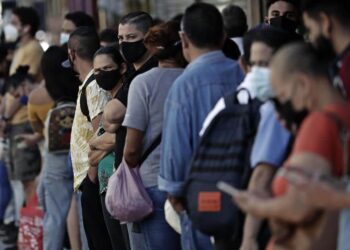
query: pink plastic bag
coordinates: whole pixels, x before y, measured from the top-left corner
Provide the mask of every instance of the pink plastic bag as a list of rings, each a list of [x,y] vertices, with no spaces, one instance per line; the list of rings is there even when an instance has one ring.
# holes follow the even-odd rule
[[[117,170],[110,178],[108,184],[105,201],[107,209],[112,216],[122,222],[136,222],[141,220],[153,212],[153,205],[152,201],[149,197],[143,185],[139,172],[139,167],[133,168],[129,168],[127,164],[124,159],[123,160]]]
[[[43,225],[44,213],[42,209],[38,207],[38,198],[36,194],[32,198],[30,198],[25,207],[21,208],[20,217],[19,231],[18,238],[18,250],[43,250]]]

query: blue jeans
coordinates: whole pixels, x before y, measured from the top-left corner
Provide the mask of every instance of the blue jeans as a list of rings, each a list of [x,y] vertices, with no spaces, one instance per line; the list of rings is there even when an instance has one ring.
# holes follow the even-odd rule
[[[193,228],[192,223],[189,218],[186,212],[184,211],[183,211],[180,216],[181,226],[181,244],[182,250],[212,250],[214,249],[209,237],[203,234],[197,230]]]
[[[349,250],[350,248],[349,233],[350,235],[350,209],[346,208],[348,209],[345,209],[341,210],[339,222],[338,242],[338,250]],[[347,188],[347,192],[350,192],[350,183],[348,183]]]
[[[73,192],[73,181],[71,173],[67,167],[67,154],[52,154],[45,151],[43,173],[40,186],[38,191],[41,204],[45,212],[44,219],[44,226],[43,244],[44,250],[62,250],[66,229],[66,220],[71,203]]]
[[[147,193],[153,202],[154,208],[154,212],[150,216],[138,223],[140,232],[144,237],[145,246],[147,250],[161,250],[165,249],[170,250],[177,250],[181,249],[180,235],[175,232],[167,223],[165,219],[164,206],[166,199],[166,193],[159,190],[158,187],[151,187],[146,189]],[[130,238],[133,240],[133,237]]]

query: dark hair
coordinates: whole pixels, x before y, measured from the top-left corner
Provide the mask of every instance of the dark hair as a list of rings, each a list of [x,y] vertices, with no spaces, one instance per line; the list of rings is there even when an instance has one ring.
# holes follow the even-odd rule
[[[226,57],[227,57],[234,60],[238,60],[240,56],[240,52],[239,48],[236,43],[229,38],[226,38],[225,42],[223,46],[222,50]]]
[[[41,62],[42,73],[45,80],[45,86],[49,94],[55,102],[60,101],[76,101],[79,85],[79,79],[75,75],[74,71],[70,68],[65,68],[61,66],[61,63],[67,59],[68,55],[66,51],[62,48],[57,46],[52,46],[43,54]]]
[[[346,27],[350,26],[350,1],[348,0],[304,0],[302,3],[301,11],[306,13],[311,17],[317,20],[319,19],[319,17],[320,13],[324,12],[327,16],[331,16],[337,19],[341,25]]]
[[[300,8],[300,0],[267,0],[266,3],[266,10],[269,11],[270,6],[275,3],[281,1],[286,2],[294,6],[295,8],[299,10]]]
[[[246,15],[242,9],[238,6],[231,4],[224,8],[222,12],[223,19],[224,25],[226,32],[229,37],[242,37],[247,31],[248,30],[247,19]]]
[[[100,41],[101,42],[113,43],[117,44],[118,42],[117,32],[115,30],[111,29],[105,29],[101,31],[99,35]]]
[[[244,59],[247,64],[250,60],[250,51],[251,47],[254,42],[261,42],[267,45],[272,48],[274,53],[282,47],[287,44],[298,41],[302,40],[302,37],[294,33],[292,33],[267,25],[264,25],[256,27],[247,33],[243,40],[244,52]]]
[[[279,58],[278,63],[282,65],[282,71],[287,73],[292,74],[296,72],[300,72],[316,77],[324,77],[329,79],[328,69],[330,64],[334,58],[332,53],[328,53],[328,51],[323,51],[314,47],[308,43],[300,42],[298,43],[290,44],[282,49],[276,54],[275,58]],[[284,59],[288,58],[288,60]]]
[[[94,58],[99,55],[106,55],[110,56],[115,63],[119,66],[123,63],[125,62],[118,49],[117,46],[108,46],[106,47],[102,47],[98,50],[96,52],[94,56]]]
[[[251,29],[244,35],[243,40],[243,53],[242,58],[246,64],[249,64],[250,58],[250,54],[251,46],[255,37],[257,32],[267,26],[266,24],[259,24],[259,25],[254,27]]]
[[[292,33],[276,28],[272,26],[267,26],[257,31],[257,32],[252,40],[253,44],[255,42],[260,42],[264,43],[273,49],[274,53],[275,52],[282,47],[287,44],[293,42],[302,40],[302,38],[296,34]]]
[[[216,48],[221,47],[223,40],[224,34],[223,21],[222,17],[220,13],[216,7],[210,4],[204,3],[195,3],[186,9],[185,13],[182,20],[182,26],[183,30],[194,45],[199,48]]]
[[[182,13],[180,13],[176,15],[170,20],[172,21],[176,21],[181,23],[182,19],[184,14]]]
[[[156,25],[158,25],[164,23],[164,20],[160,19],[162,18],[156,17],[154,18],[153,19],[153,26]]]
[[[0,63],[1,63],[5,60],[7,59],[8,51],[8,50],[6,46],[7,45],[1,44],[0,45]]]
[[[70,21],[73,22],[76,27],[87,26],[96,28],[95,27],[95,23],[93,18],[89,15],[84,12],[80,11],[76,11],[78,12],[72,12],[65,15],[65,19]]]
[[[30,83],[34,83],[35,81],[35,77],[28,73],[30,67],[27,65],[22,65],[24,66],[19,66],[16,70],[16,72],[7,79],[5,85],[6,85],[5,90],[8,91],[11,87],[15,89],[19,87],[24,81],[28,81]]]
[[[153,20],[151,16],[147,13],[142,11],[135,11],[137,12],[132,12],[122,17],[119,23],[123,25],[128,24],[134,24],[138,30],[145,34],[147,33],[149,29],[153,26]]]
[[[182,53],[182,49],[180,41],[180,37],[178,32],[180,31],[180,23],[175,21],[168,21],[170,22],[163,23],[152,27],[146,35],[144,39],[144,43],[148,50],[152,52],[157,59],[161,60],[174,59],[181,67],[185,64],[185,60]],[[163,46],[163,49],[158,48]]]
[[[70,36],[68,43],[68,48],[75,51],[79,57],[83,59],[92,61],[95,53],[99,48],[100,46],[98,34],[94,28],[90,27],[83,26],[78,28],[74,31],[72,33]]]
[[[34,8],[30,7],[17,7],[12,10],[12,13],[18,17],[22,25],[22,26],[27,25],[31,26],[30,27],[30,34],[34,37],[36,33],[38,30],[40,24],[40,20],[37,12]]]

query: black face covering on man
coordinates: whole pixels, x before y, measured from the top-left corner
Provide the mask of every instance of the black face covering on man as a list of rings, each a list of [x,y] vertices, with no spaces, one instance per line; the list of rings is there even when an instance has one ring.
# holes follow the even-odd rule
[[[278,16],[280,17],[275,17],[270,19],[270,25],[277,28],[284,30],[291,33],[295,33],[297,28],[297,24],[295,21],[291,20],[288,18],[284,16]]]
[[[285,101],[287,102],[281,103],[277,98],[273,98],[272,100],[275,106],[276,111],[277,111],[280,116],[280,118],[284,120],[286,123],[286,127],[289,131],[293,132],[294,125],[296,129],[299,129],[303,121],[306,117],[308,114],[308,110],[304,109],[300,111],[296,111],[293,106],[291,100]]]
[[[147,48],[145,46],[142,39],[138,41],[134,42],[122,42],[120,45],[120,51],[125,60],[129,63],[134,63],[141,59],[143,55],[147,52]]]

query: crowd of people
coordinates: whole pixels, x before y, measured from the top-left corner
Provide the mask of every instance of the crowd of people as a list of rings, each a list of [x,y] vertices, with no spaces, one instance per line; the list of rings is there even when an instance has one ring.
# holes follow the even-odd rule
[[[147,12],[137,11],[123,16],[115,27],[98,32],[92,17],[82,12],[71,12],[64,16],[59,45],[53,45],[44,51],[35,36],[41,21],[32,7],[17,7],[12,11],[11,24],[18,36],[16,45],[0,44],[0,82],[1,92],[0,115],[0,166],[6,166],[7,175],[1,177],[11,184],[11,199],[5,203],[1,201],[0,241],[15,250],[22,207],[36,203],[44,212],[42,250],[78,249],[103,250],[221,250],[296,249],[341,250],[350,249],[350,187],[349,182],[350,104],[347,99],[350,93],[350,2],[346,0],[266,0],[267,14],[263,23],[249,29],[244,11],[239,6],[229,5],[221,12],[209,3],[194,3],[181,14],[170,20],[155,20]]]

